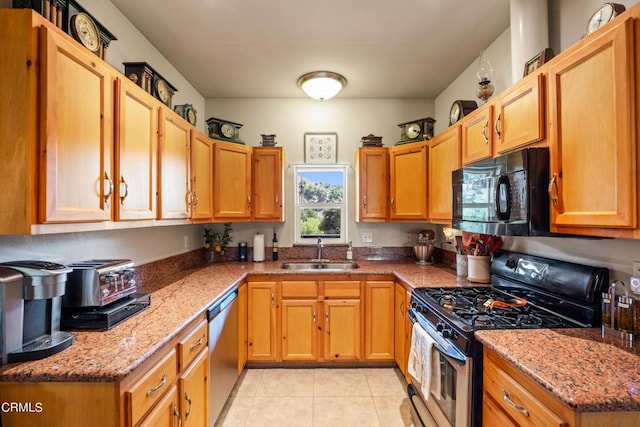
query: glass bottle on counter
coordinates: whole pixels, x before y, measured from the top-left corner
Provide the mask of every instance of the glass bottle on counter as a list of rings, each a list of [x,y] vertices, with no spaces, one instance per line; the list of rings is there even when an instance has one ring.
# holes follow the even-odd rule
[[[278,241],[276,233],[275,228],[274,229],[272,243],[272,259],[273,261],[277,261],[278,259]]]
[[[621,332],[632,335],[634,331],[635,315],[635,301],[633,297],[626,295],[617,296],[616,315],[616,319],[618,328]]]

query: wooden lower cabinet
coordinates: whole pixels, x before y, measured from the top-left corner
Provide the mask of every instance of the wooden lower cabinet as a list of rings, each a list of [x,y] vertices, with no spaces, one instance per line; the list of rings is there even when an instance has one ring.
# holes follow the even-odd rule
[[[394,360],[395,353],[394,328],[394,307],[395,283],[392,281],[367,281],[365,292],[365,360]]]
[[[406,375],[407,367],[407,356],[409,349],[406,345],[406,341],[405,332],[407,328],[407,319],[405,299],[405,289],[403,285],[399,283],[395,283],[394,288],[394,341],[395,359],[396,363],[403,374]]]
[[[318,359],[318,333],[317,329],[318,307],[318,302],[315,300],[283,300],[281,304],[281,352],[283,361],[314,361]]]
[[[199,427],[208,426],[209,371],[209,361],[207,349],[203,349],[193,362],[190,367],[185,370],[180,377],[178,381],[180,407],[181,427]]]
[[[247,321],[248,323],[248,300],[248,285],[244,283],[239,285],[238,292],[238,368],[238,375],[241,374],[247,362],[248,348]]]
[[[483,426],[488,427],[518,426],[599,427],[628,427],[640,425],[640,412],[577,412],[565,405],[554,397],[544,388],[530,379],[523,373],[491,350],[485,347],[483,359]]]
[[[248,287],[248,321],[247,325],[248,341],[248,361],[276,361],[278,356],[276,342],[277,342],[276,301],[276,281],[271,282],[249,282]]]
[[[361,311],[359,299],[337,299],[323,301],[325,330],[324,339],[324,359],[336,361],[357,361],[361,359],[361,336]]]
[[[170,391],[157,403],[149,415],[140,423],[138,427],[170,427],[181,426],[181,418],[178,406],[178,395],[176,385],[170,387]]]

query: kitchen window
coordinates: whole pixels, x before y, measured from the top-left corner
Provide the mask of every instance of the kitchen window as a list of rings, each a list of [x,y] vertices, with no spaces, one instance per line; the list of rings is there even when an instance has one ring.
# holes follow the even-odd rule
[[[295,227],[296,243],[315,244],[319,236],[327,243],[346,243],[347,191],[346,179],[347,173],[347,166],[312,166],[300,165],[294,166],[295,188]]]

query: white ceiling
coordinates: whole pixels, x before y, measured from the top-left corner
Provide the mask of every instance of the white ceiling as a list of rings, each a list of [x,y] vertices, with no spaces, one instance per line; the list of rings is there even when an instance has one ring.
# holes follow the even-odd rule
[[[313,70],[328,70],[343,74],[349,82],[338,98],[434,98],[478,57],[480,49],[487,47],[509,27],[509,0],[180,0],[110,0],[122,12],[205,98],[288,98],[305,97],[295,83],[300,75]]]

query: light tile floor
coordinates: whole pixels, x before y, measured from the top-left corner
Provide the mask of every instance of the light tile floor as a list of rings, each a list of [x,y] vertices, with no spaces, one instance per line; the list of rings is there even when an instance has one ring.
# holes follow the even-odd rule
[[[357,426],[376,427],[412,426],[409,403],[406,393],[406,383],[399,370],[392,368],[327,368],[305,369],[251,369],[245,370],[238,381],[215,426],[226,427],[253,426],[278,427],[290,426],[301,427],[306,426],[319,427]]]

